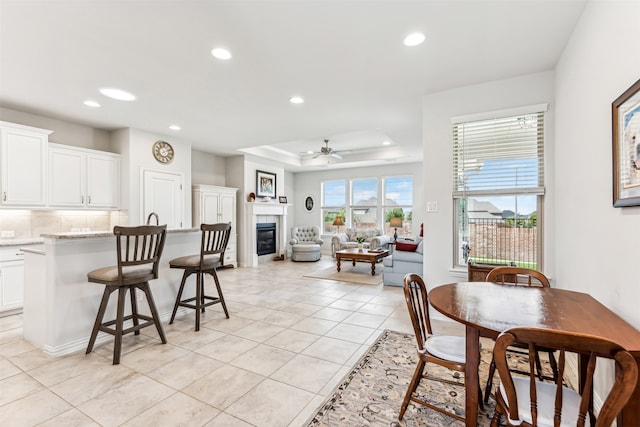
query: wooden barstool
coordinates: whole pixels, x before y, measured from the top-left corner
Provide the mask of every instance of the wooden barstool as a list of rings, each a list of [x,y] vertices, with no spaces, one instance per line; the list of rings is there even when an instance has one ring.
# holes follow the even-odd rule
[[[146,226],[128,227],[114,226],[114,234],[116,238],[117,258],[117,265],[94,270],[88,273],[88,281],[106,285],[86,351],[86,355],[92,351],[99,330],[115,336],[113,359],[113,364],[119,364],[122,344],[122,336],[132,332],[139,336],[139,330],[148,326],[155,325],[163,344],[167,342],[160,322],[160,318],[152,296],[149,284],[150,280],[157,279],[159,262],[164,246],[166,231],[166,225],[158,226]],[[118,298],[116,319],[102,323],[111,293],[118,290]],[[152,316],[143,315],[138,313],[136,296],[136,289],[142,290],[145,294]],[[130,293],[132,315],[124,316],[125,298],[127,289]],[[133,326],[124,330],[124,321],[132,320]],[[140,324],[140,320],[146,321]],[[109,327],[115,324],[115,328]]]
[[[227,246],[231,230],[231,223],[201,224],[202,237],[200,254],[185,256],[170,260],[170,268],[185,269],[170,321],[172,325],[179,306],[187,307],[196,310],[195,331],[199,331],[200,325],[200,313],[205,311],[205,307],[220,303],[227,318],[229,318],[228,312],[216,271],[216,267],[223,266],[224,260],[224,253]],[[182,300],[182,295],[187,278],[195,272],[196,276],[196,296]],[[218,293],[217,297],[205,295],[204,286],[205,272],[213,277]]]

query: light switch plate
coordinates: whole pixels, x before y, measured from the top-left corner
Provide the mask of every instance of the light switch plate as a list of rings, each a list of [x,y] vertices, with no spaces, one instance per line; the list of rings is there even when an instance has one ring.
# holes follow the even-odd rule
[[[429,213],[433,213],[438,212],[438,202],[436,201],[428,201],[427,204],[427,212]]]

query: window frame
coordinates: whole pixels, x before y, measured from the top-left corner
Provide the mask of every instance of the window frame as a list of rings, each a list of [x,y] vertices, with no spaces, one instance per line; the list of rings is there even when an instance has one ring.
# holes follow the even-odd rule
[[[453,229],[453,246],[452,263],[454,269],[466,268],[463,248],[460,248],[464,242],[461,227],[464,223],[469,227],[469,216],[467,212],[463,219],[459,210],[461,206],[460,201],[474,198],[506,196],[515,197],[529,195],[535,195],[536,209],[536,234],[535,269],[542,270],[544,263],[544,205],[545,185],[544,181],[545,143],[547,135],[547,126],[545,125],[547,104],[540,104],[531,106],[478,114],[456,117],[451,119],[452,131],[453,189],[452,193]],[[464,177],[460,179],[460,157],[464,158],[461,170],[465,171],[464,146],[461,151],[456,126],[467,123],[489,121],[494,119],[498,121],[503,119],[508,120],[527,115],[536,115],[543,119],[536,136],[536,153],[537,159],[536,174],[538,181],[536,186],[519,185],[516,174],[515,186],[495,189],[506,182],[510,182],[508,178],[503,182],[494,176],[494,181],[487,181],[493,183],[495,188],[485,188],[477,190],[469,190],[466,185],[460,191],[460,184],[467,176],[463,171]],[[491,161],[496,161],[499,157],[489,157],[485,158]],[[513,219],[519,218],[519,213],[515,211]],[[500,153],[506,153],[502,149],[491,154]],[[497,164],[496,169],[501,170],[501,166]],[[514,137],[510,136],[510,141],[514,141]]]

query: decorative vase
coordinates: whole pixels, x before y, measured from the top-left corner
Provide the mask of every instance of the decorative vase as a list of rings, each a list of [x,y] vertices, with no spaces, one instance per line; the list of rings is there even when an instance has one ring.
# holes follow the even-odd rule
[[[362,252],[363,250],[363,245],[362,243],[358,243],[357,247],[359,252]]]

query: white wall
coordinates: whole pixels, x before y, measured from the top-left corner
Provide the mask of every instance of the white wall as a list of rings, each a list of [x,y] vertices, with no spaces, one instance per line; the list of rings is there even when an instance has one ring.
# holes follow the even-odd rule
[[[289,198],[289,203],[294,204],[289,210],[294,216],[296,222],[290,221],[291,226],[307,226],[318,225],[322,224],[321,199],[321,181],[326,180],[334,180],[355,178],[374,177],[380,178],[389,176],[412,175],[414,182],[414,189],[413,200],[414,204],[413,215],[413,230],[419,230],[419,226],[422,222],[424,209],[423,196],[423,166],[419,163],[406,163],[404,164],[391,164],[383,166],[364,167],[345,169],[332,169],[310,172],[299,172],[294,174],[294,196]],[[305,210],[303,204],[306,196],[312,196],[315,201],[315,208],[311,213]],[[322,249],[326,254],[331,252],[331,235],[323,236],[324,244]]]
[[[225,158],[206,152],[196,150],[192,150],[191,161],[192,185],[203,184],[221,186],[226,186],[226,165]]]
[[[553,208],[554,204],[553,168],[554,124],[554,73],[549,71],[504,80],[463,87],[428,95],[423,98],[424,200],[438,202],[438,213],[425,213],[424,220],[425,249],[424,254],[424,278],[430,288],[436,285],[460,281],[462,276],[466,278],[466,269],[457,274],[452,272],[454,251],[453,244],[453,223],[452,176],[453,172],[452,157],[452,137],[451,118],[457,116],[495,111],[524,106],[545,103],[549,104],[545,122],[545,174],[546,190],[544,216],[544,236],[545,248],[544,273],[554,277],[554,246],[553,242],[554,228]]]
[[[108,131],[92,128],[92,127],[38,115],[26,113],[5,108],[0,108],[0,120],[51,130],[54,132],[49,136],[49,141],[61,144],[118,153],[112,147],[110,143],[110,136]]]
[[[558,166],[556,172],[557,197],[556,206],[557,231],[556,235],[557,259],[556,270],[558,286],[588,293],[625,319],[636,328],[640,330],[640,277],[638,270],[640,263],[640,207],[612,208],[612,144],[611,103],[640,77],[640,2],[589,2],[557,67],[556,76],[557,121],[555,154]]]

